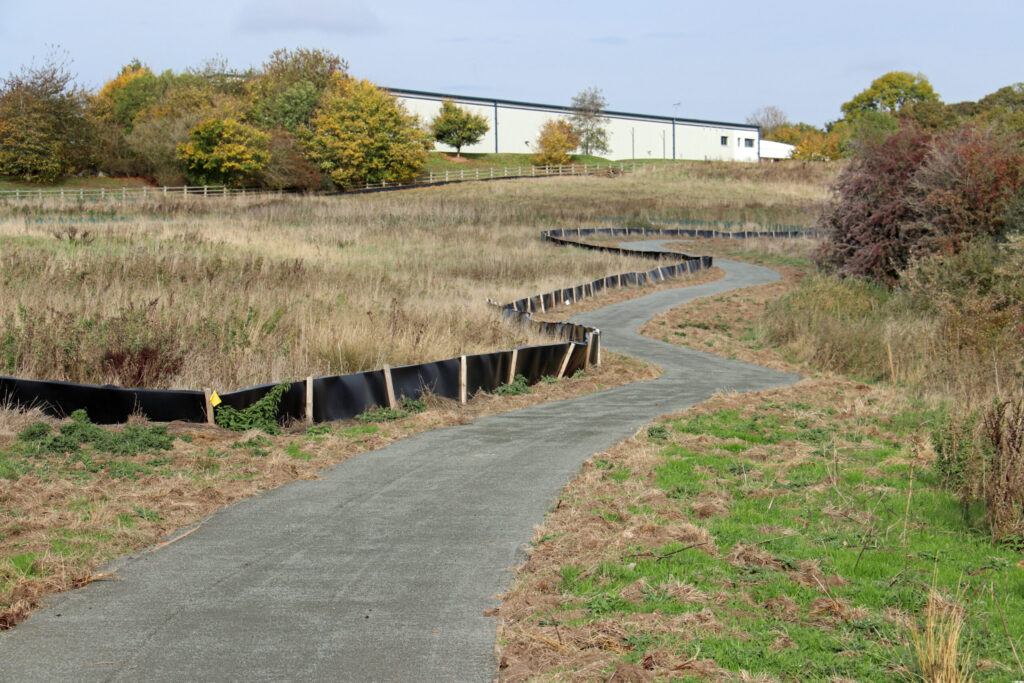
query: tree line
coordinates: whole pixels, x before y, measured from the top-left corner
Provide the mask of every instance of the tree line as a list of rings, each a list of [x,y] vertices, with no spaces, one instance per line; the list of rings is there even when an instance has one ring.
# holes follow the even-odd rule
[[[454,148],[458,157],[463,147],[480,141],[490,128],[486,120],[447,100],[431,122],[422,122],[384,89],[350,74],[346,61],[324,49],[275,50],[259,68],[237,72],[218,59],[178,73],[168,70],[159,74],[135,59],[94,93],[75,84],[66,55],[55,53],[0,80],[0,175],[47,184],[73,173],[141,177],[161,185],[216,184],[307,190],[351,187],[368,183],[403,183],[419,175],[436,140]],[[565,136],[553,145],[542,129],[535,147],[538,163],[565,163],[568,153],[580,146],[586,153],[607,151],[607,143],[596,115],[605,104],[599,90],[592,88],[577,96],[580,108]]]
[[[887,73],[875,79],[869,86],[841,106],[842,117],[820,128],[811,124],[791,122],[785,112],[775,106],[767,106],[757,110],[747,118],[748,123],[760,125],[762,139],[787,143],[795,146],[793,158],[801,160],[832,160],[853,157],[863,145],[877,142],[898,131],[901,126],[912,125],[923,130],[940,133],[968,125],[984,127],[1005,134],[1024,132],[1024,83],[1018,83],[1001,88],[975,102],[944,103],[925,75],[897,71]]]

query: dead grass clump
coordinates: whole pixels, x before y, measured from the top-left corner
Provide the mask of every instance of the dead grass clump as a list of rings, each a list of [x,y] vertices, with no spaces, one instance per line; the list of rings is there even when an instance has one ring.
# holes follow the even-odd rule
[[[985,489],[985,503],[993,539],[997,541],[1005,539],[1024,539],[1024,394],[1012,400],[1000,401],[985,414],[983,421],[984,434],[991,446],[992,451]]]
[[[690,504],[690,508],[698,518],[703,519],[728,514],[731,497],[723,491],[702,491],[698,496],[698,500]]]
[[[692,585],[677,580],[673,580],[667,583],[660,584],[658,588],[664,591],[673,598],[681,602],[688,603],[703,603],[709,601],[709,595],[705,592]]]
[[[725,559],[735,566],[747,566],[777,569],[781,569],[782,565],[773,555],[756,545],[750,545],[742,543],[737,543]]]
[[[840,598],[835,598],[831,596],[817,598],[810,603],[810,614],[813,616],[824,617],[832,619],[846,619],[849,612],[849,605],[847,601]]]
[[[795,620],[801,611],[800,606],[790,597],[786,595],[782,595],[777,597],[771,598],[765,601],[764,606],[766,610],[788,621]]]
[[[620,591],[619,596],[624,600],[633,604],[639,604],[643,602],[651,591],[651,587],[645,579],[640,579],[635,582],[625,587]]]
[[[963,636],[965,613],[962,607],[933,590],[929,595],[923,629],[914,629],[910,632],[917,663],[919,669],[918,674],[922,680],[948,683],[966,682],[974,679],[969,652],[961,641]]]
[[[41,421],[54,423],[57,421],[45,415],[39,407],[34,407],[26,409],[14,406],[12,402],[6,400],[0,401],[0,440],[13,437],[27,426]]]
[[[826,591],[830,588],[845,585],[850,582],[836,574],[827,574],[822,571],[818,559],[811,560],[802,560],[797,563],[798,570],[789,573],[790,578],[796,582],[806,586]]]

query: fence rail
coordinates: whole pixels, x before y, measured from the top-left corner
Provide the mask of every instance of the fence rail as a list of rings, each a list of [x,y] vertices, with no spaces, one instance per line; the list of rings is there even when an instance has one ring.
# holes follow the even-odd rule
[[[21,188],[9,190],[0,190],[0,199],[27,200],[53,198],[77,200],[103,200],[120,201],[168,197],[219,197],[263,195],[280,195],[286,191],[260,188],[236,188],[219,185],[186,186],[176,186],[103,188]],[[635,171],[640,164],[629,162],[600,164],[579,164],[544,166],[525,166],[436,170],[425,173],[406,183],[367,183],[346,188],[347,191],[369,191],[458,182],[513,178],[593,175],[603,173],[615,174]]]

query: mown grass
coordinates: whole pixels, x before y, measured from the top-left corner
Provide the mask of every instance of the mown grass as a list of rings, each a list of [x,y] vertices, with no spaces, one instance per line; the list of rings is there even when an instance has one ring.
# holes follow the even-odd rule
[[[866,680],[913,679],[921,670],[914,648],[914,636],[923,630],[931,595],[965,616],[960,648],[969,652],[967,667],[976,680],[1002,680],[1019,673],[1011,642],[1020,650],[1024,624],[1024,569],[1019,548],[992,544],[987,530],[964,522],[957,497],[942,489],[931,452],[918,436],[937,420],[934,410],[845,380],[812,380],[801,386],[746,399],[730,396],[704,405],[702,410],[658,421],[646,435],[600,456],[561,500],[570,510],[545,528],[524,577],[542,595],[534,612],[514,601],[501,608],[514,620],[505,648],[513,654],[523,632],[564,643],[561,652],[550,654],[556,667],[520,668],[518,659],[507,660],[509,680],[558,669],[570,676],[598,674],[715,678],[746,673],[782,680]],[[597,650],[581,645],[611,623],[621,626],[614,643]]]

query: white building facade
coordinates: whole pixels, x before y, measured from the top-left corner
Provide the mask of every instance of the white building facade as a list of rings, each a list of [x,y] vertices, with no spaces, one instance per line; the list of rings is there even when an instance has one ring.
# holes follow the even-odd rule
[[[757,126],[743,124],[603,111],[602,116],[610,151],[603,156],[613,160],[646,159],[719,160],[757,162],[760,157],[760,132]],[[428,124],[439,112],[443,100],[451,99],[459,106],[486,119],[490,128],[478,144],[461,148],[464,153],[528,153],[533,151],[542,126],[548,119],[569,118],[574,111],[567,107],[396,89],[388,89],[411,112]],[[435,148],[445,152],[455,150],[437,142]]]

